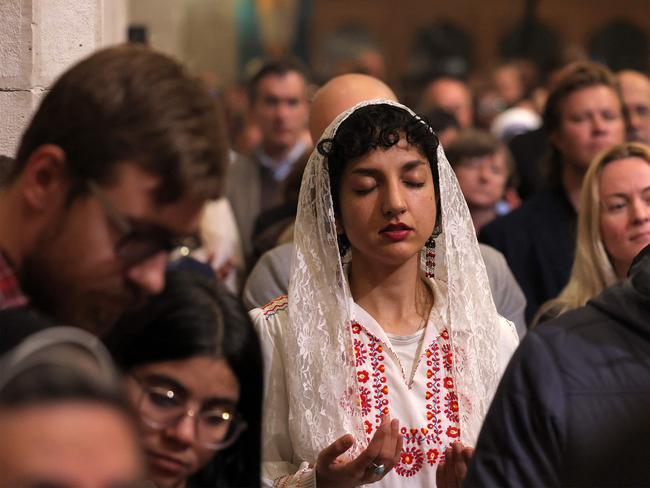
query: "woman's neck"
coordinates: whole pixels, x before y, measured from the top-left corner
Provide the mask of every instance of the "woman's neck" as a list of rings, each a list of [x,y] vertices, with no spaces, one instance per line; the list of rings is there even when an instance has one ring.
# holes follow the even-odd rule
[[[620,282],[626,279],[632,262],[625,262],[625,263],[618,261],[614,261],[613,266],[616,277]]]
[[[356,303],[371,315],[387,333],[398,335],[410,335],[425,326],[433,301],[433,296],[430,288],[423,280],[419,272],[419,255],[415,255],[411,260],[397,267],[379,266],[375,263],[364,262],[362,258],[353,258],[349,270],[349,280],[351,293]]]

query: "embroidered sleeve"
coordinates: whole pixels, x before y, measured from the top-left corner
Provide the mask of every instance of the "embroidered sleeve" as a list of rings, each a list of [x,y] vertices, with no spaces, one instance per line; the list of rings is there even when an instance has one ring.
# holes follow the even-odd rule
[[[262,475],[265,486],[295,488],[315,488],[315,474],[306,461],[298,465],[289,433],[289,411],[286,388],[283,355],[279,348],[278,335],[282,333],[283,320],[286,316],[286,297],[280,297],[260,309],[254,309],[250,314],[260,337],[263,353],[265,369],[265,393],[263,415],[262,450]]]

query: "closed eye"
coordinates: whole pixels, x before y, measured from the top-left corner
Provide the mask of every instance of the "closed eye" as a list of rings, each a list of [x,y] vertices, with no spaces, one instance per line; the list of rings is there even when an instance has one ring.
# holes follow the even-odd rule
[[[405,181],[406,186],[413,188],[421,188],[425,186],[425,182],[419,182],[409,181]]]
[[[376,187],[377,186],[374,186],[370,188],[356,189],[353,190],[353,191],[356,195],[360,195],[361,196],[366,195],[372,192]]]

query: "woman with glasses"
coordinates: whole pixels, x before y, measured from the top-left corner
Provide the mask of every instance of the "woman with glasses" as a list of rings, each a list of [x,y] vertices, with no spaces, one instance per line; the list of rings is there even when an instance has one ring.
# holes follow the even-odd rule
[[[146,306],[121,318],[106,341],[117,363],[125,371],[127,391],[141,419],[142,438],[148,463],[150,480],[158,487],[215,486],[253,487],[260,485],[260,424],[262,393],[262,367],[259,343],[247,315],[237,300],[215,283],[187,271],[168,271],[164,292],[151,299]]]

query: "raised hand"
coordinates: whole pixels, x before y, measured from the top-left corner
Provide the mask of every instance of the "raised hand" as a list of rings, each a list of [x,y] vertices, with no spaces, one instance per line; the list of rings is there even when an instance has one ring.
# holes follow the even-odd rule
[[[364,484],[373,483],[383,478],[397,464],[402,448],[402,436],[399,432],[399,423],[397,419],[390,420],[389,416],[385,416],[366,449],[359,454],[356,458],[349,461],[341,460],[340,456],[353,446],[354,440],[351,434],[344,435],[322,450],[319,454],[315,465],[317,485],[320,488],[352,488]]]
[[[445,462],[442,462],[438,465],[436,473],[436,484],[437,488],[457,488],[461,487],[467,473],[468,466],[474,453],[474,449],[466,446],[459,442],[455,442],[445,452]]]

